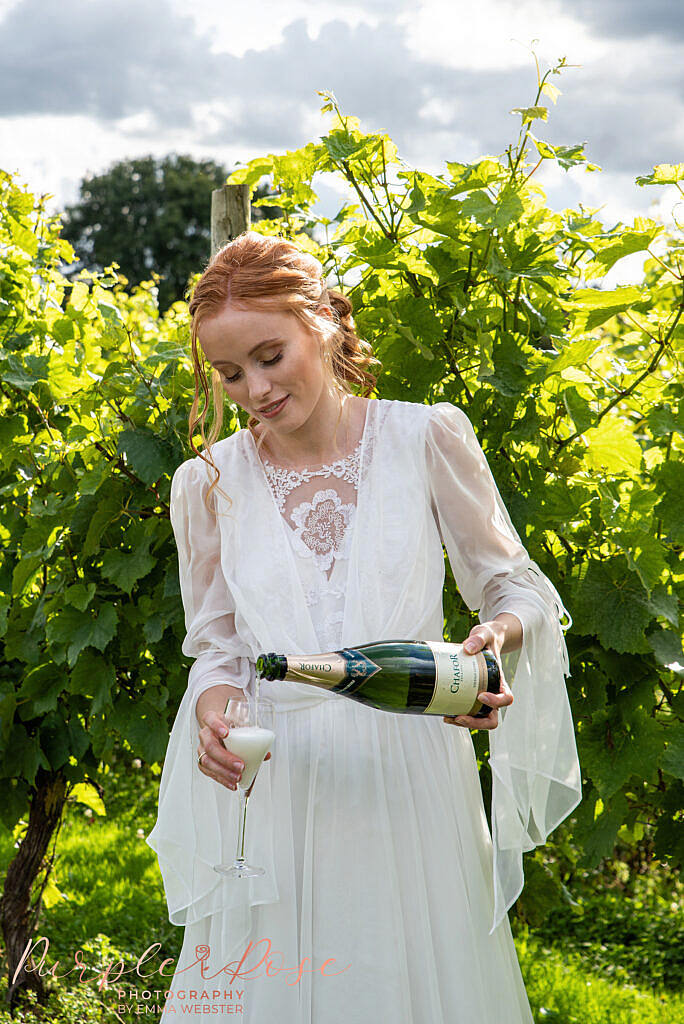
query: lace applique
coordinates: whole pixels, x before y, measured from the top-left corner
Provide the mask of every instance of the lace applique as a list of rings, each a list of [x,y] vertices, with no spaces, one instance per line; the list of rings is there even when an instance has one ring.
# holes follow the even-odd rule
[[[296,527],[293,538],[293,546],[298,553],[306,557],[312,557],[318,568],[325,572],[331,567],[333,558],[343,556],[349,531],[355,510],[355,504],[342,504],[339,495],[333,490],[317,491],[311,502],[304,502],[293,509],[291,515]]]
[[[339,588],[326,586],[324,589],[319,583],[317,586],[305,589],[305,600],[308,608],[319,605],[323,597],[328,597],[336,599],[344,598],[346,592]]]
[[[319,476],[329,477],[334,476],[347,482],[358,488],[362,439],[358,443],[354,451],[347,456],[328,465],[323,466],[316,470],[303,469],[299,471],[274,465],[265,458],[263,460],[265,470],[279,509],[283,513],[286,499],[289,493],[301,484]]]

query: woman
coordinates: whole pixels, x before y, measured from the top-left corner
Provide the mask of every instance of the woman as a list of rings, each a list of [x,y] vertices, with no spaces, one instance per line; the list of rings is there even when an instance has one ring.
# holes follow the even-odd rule
[[[171,505],[187,631],[182,653],[195,658],[169,743],[161,784],[158,821],[148,841],[159,855],[171,921],[187,928],[162,1021],[183,1014],[238,1013],[251,1024],[332,1024],[378,1020],[401,1024],[528,1024],[532,1020],[506,914],[522,888],[522,852],[540,844],[580,800],[580,778],[564,675],[570,674],[560,617],[567,614],[555,589],[528,555],[511,522],[467,415],[447,401],[432,406],[364,397],[374,389],[371,348],[356,336],[349,300],[325,287],[320,263],[288,241],[246,232],[219,251],[198,281],[190,305],[196,390],[191,415],[191,439],[199,422],[205,448],[173,475]],[[235,791],[242,764],[224,746],[226,700],[255,687],[255,659],[260,652],[319,653],[382,639],[442,640],[444,545],[463,600],[481,617],[468,637],[472,653],[487,646],[500,661],[502,693],[479,697],[493,708],[487,720],[383,713],[307,684],[260,681],[261,693],[277,706],[273,756],[261,769],[248,804],[247,856],[267,870],[262,878],[226,879],[212,865],[232,858],[238,828]],[[248,427],[218,441],[220,417],[207,440],[198,413],[200,385],[209,398],[199,347],[211,366],[214,403],[219,416],[224,392],[249,415]],[[491,729],[493,837],[487,826],[471,736],[470,728]]]

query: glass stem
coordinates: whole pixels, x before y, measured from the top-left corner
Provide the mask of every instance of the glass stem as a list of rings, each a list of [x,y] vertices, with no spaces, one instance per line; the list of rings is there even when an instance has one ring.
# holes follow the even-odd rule
[[[238,786],[238,791],[240,804],[239,811],[239,826],[237,843],[236,860],[237,863],[244,863],[245,859],[244,854],[245,831],[247,804],[247,797],[245,791],[242,787]]]

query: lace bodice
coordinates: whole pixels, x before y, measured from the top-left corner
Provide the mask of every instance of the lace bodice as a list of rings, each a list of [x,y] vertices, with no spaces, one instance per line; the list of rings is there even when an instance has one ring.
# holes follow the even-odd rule
[[[343,619],[344,588],[350,543],[354,526],[364,444],[369,446],[371,430],[364,428],[364,434],[351,453],[333,462],[316,468],[290,469],[273,464],[266,457],[262,458],[265,473],[275,501],[286,525],[288,538],[295,556],[307,602],[323,649],[337,649],[340,644],[340,632]]]
[[[341,459],[317,469],[294,470],[276,466],[264,459],[264,468],[278,507],[290,529],[293,548],[300,557],[313,560],[317,568],[330,577],[334,560],[347,556],[348,541],[355,513],[362,438],[352,453]],[[320,477],[332,482],[322,489],[318,489],[315,482]]]

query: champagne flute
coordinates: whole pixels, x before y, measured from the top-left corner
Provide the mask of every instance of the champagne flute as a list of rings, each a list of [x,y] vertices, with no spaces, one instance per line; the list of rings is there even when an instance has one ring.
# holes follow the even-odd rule
[[[214,871],[231,877],[248,877],[264,875],[264,868],[248,864],[245,858],[245,829],[247,805],[259,768],[275,739],[274,724],[274,706],[272,701],[262,698],[256,700],[248,695],[240,698],[231,698],[228,702],[225,713],[230,731],[223,741],[228,750],[239,757],[245,764],[237,789],[239,798],[239,824],[235,862],[231,865],[214,865]]]

